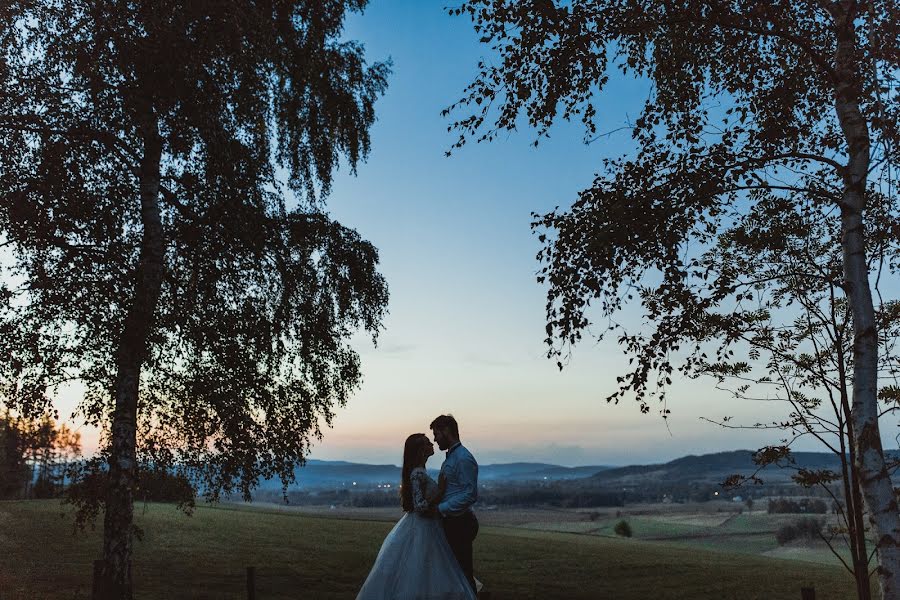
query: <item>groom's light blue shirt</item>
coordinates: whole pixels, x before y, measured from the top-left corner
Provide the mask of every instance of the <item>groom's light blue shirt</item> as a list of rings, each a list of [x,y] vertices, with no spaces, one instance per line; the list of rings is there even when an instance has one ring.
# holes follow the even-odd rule
[[[458,442],[448,450],[441,471],[447,482],[444,498],[438,505],[438,511],[445,516],[458,516],[470,511],[473,504],[477,501],[478,495],[477,489],[478,466],[474,456]]]

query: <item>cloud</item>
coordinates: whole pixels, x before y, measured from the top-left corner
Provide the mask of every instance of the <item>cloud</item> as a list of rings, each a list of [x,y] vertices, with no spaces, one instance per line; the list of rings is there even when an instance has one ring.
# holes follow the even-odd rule
[[[389,356],[407,355],[417,350],[418,346],[416,344],[402,343],[392,343],[388,344],[377,346],[376,353]]]
[[[470,352],[463,355],[462,359],[464,363],[479,365],[479,366],[496,367],[503,367],[512,366],[513,362],[509,360],[496,357],[490,357]]]

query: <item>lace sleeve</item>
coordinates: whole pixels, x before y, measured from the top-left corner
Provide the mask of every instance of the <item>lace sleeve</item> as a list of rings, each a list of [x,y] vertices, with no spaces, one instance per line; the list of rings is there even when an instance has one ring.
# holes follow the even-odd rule
[[[415,469],[410,475],[410,479],[412,488],[413,510],[418,513],[425,512],[429,507],[428,494],[429,482],[433,483],[424,469]]]

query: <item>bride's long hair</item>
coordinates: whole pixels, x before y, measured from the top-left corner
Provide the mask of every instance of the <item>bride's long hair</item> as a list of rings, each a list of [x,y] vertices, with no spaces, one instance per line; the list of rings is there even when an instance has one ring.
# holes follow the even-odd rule
[[[426,435],[422,433],[417,433],[409,436],[406,440],[404,446],[400,493],[403,512],[413,512],[412,487],[411,489],[410,475],[411,471],[421,458],[422,449],[425,443],[429,441]]]

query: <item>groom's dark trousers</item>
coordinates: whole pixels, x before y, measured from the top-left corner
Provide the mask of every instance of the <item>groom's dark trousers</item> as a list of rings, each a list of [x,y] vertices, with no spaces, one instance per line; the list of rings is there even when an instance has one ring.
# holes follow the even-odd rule
[[[446,537],[451,548],[473,590],[476,590],[473,572],[473,542],[477,535],[479,528],[478,520],[473,512],[469,511],[459,516],[448,516],[443,518],[443,526]]]

